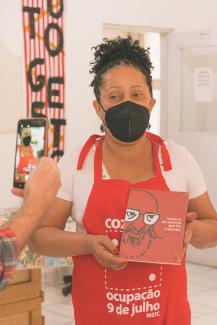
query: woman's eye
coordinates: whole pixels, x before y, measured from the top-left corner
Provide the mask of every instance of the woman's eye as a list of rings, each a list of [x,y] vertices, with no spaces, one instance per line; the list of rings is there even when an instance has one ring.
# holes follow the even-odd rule
[[[110,99],[114,100],[119,98],[119,96],[117,95],[110,95],[109,98]]]
[[[136,98],[141,98],[145,95],[142,93],[136,93],[132,95]]]

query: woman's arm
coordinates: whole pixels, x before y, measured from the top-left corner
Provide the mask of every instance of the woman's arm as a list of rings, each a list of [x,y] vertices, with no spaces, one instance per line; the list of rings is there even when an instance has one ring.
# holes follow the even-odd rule
[[[188,212],[196,212],[196,219],[189,223],[186,230],[185,236],[192,246],[202,249],[205,248],[213,247],[217,245],[217,213],[214,208],[207,192],[196,198],[189,200],[189,205]]]
[[[70,216],[72,203],[68,201],[57,198],[56,197],[53,203],[44,216],[40,225],[38,229],[35,231],[28,244],[30,248],[33,252],[39,253],[44,255],[60,257],[66,256],[70,256],[69,248],[67,244],[67,240],[71,237],[69,232],[63,232],[68,218]]]
[[[58,198],[56,198],[54,202],[46,214],[39,228],[34,233],[29,243],[29,246],[32,251],[38,253],[48,256],[63,257],[81,255],[92,254],[100,264],[118,270],[122,269],[126,266],[126,262],[118,256],[115,256],[115,247],[111,240],[107,236],[101,235],[96,236],[92,235],[68,232],[64,230],[66,222],[71,212],[72,203],[68,201]]]

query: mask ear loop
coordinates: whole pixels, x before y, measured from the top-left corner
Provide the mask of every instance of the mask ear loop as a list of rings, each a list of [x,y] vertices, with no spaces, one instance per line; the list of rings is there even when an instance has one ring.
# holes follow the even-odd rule
[[[104,124],[102,123],[101,122],[100,129],[101,133],[105,133],[106,128]]]
[[[151,113],[151,109],[149,112],[149,123],[147,129],[149,131],[151,127],[150,121]]]
[[[101,133],[105,133],[106,127],[107,129],[106,123],[103,119],[101,120],[102,122],[100,126],[100,129]],[[99,105],[101,109],[102,107],[103,112],[106,113],[106,112],[101,103],[99,101]]]

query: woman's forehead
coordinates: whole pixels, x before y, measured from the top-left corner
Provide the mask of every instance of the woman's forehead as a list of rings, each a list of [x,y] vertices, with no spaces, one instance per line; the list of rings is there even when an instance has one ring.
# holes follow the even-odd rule
[[[22,135],[30,135],[31,133],[31,128],[24,127],[22,130]]]
[[[121,87],[127,85],[135,87],[144,87],[147,85],[145,76],[143,72],[137,68],[133,66],[127,65],[118,65],[113,67],[106,71],[103,75],[103,86],[107,89],[113,87]]]

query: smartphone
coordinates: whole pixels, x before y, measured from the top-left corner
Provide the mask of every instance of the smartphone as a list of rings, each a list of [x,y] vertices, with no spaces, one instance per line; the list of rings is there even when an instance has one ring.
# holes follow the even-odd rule
[[[47,156],[47,138],[48,122],[46,118],[34,118],[32,119],[22,119],[18,121],[15,156],[14,173],[13,186],[17,188],[24,188],[26,181],[31,173],[36,167],[38,160],[43,156]]]

